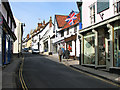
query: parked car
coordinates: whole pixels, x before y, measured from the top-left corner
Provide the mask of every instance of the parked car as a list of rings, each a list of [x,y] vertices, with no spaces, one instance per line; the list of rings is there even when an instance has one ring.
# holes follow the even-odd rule
[[[24,48],[24,51],[27,52],[28,52],[29,49],[28,48]]]
[[[32,52],[32,54],[39,54],[39,50],[37,49],[33,49]]]

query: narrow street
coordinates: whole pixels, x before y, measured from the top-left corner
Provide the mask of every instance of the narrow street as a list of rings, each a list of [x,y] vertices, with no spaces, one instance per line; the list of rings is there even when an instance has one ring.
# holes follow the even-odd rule
[[[94,78],[86,75],[79,72],[75,71],[72,69],[68,67],[63,64],[58,62],[57,60],[49,58],[49,57],[37,54],[32,54],[28,53],[24,54],[25,58],[24,60],[23,73],[23,77],[26,84],[27,88],[119,88],[113,85],[100,80]]]

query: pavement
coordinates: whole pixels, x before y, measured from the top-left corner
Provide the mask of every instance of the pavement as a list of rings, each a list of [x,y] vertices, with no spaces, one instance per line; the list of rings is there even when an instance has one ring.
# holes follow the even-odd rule
[[[115,83],[120,84],[120,75],[119,74],[111,73],[107,71],[106,71],[103,69],[97,69],[89,67],[84,67],[86,66],[79,65],[79,60],[67,59],[69,60],[63,59],[62,62],[63,64],[71,67],[84,72],[94,75],[107,80],[111,81]],[[52,55],[49,57],[52,57],[58,59],[58,56],[56,55]]]
[[[8,88],[16,89],[17,88],[18,76],[17,71],[18,73],[20,62],[21,64],[21,59],[23,58],[12,58],[12,60],[10,64],[6,65],[5,64],[2,68],[2,87],[3,89]]]

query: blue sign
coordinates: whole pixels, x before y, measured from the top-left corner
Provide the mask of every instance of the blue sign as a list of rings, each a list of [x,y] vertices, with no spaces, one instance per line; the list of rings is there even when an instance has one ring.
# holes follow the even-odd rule
[[[82,23],[80,21],[79,26],[79,30],[83,29],[82,28]]]

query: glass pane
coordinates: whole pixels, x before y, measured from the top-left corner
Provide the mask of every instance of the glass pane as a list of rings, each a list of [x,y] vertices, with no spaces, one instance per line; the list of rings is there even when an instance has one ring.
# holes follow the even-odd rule
[[[118,30],[114,32],[114,66],[116,67],[120,67],[120,30]]]
[[[100,34],[98,38],[98,42],[99,52],[98,61],[99,59],[99,65],[105,65],[105,39],[104,34]]]
[[[95,42],[94,44],[95,37],[91,35],[89,36],[91,37],[84,38],[84,64],[95,64]]]

